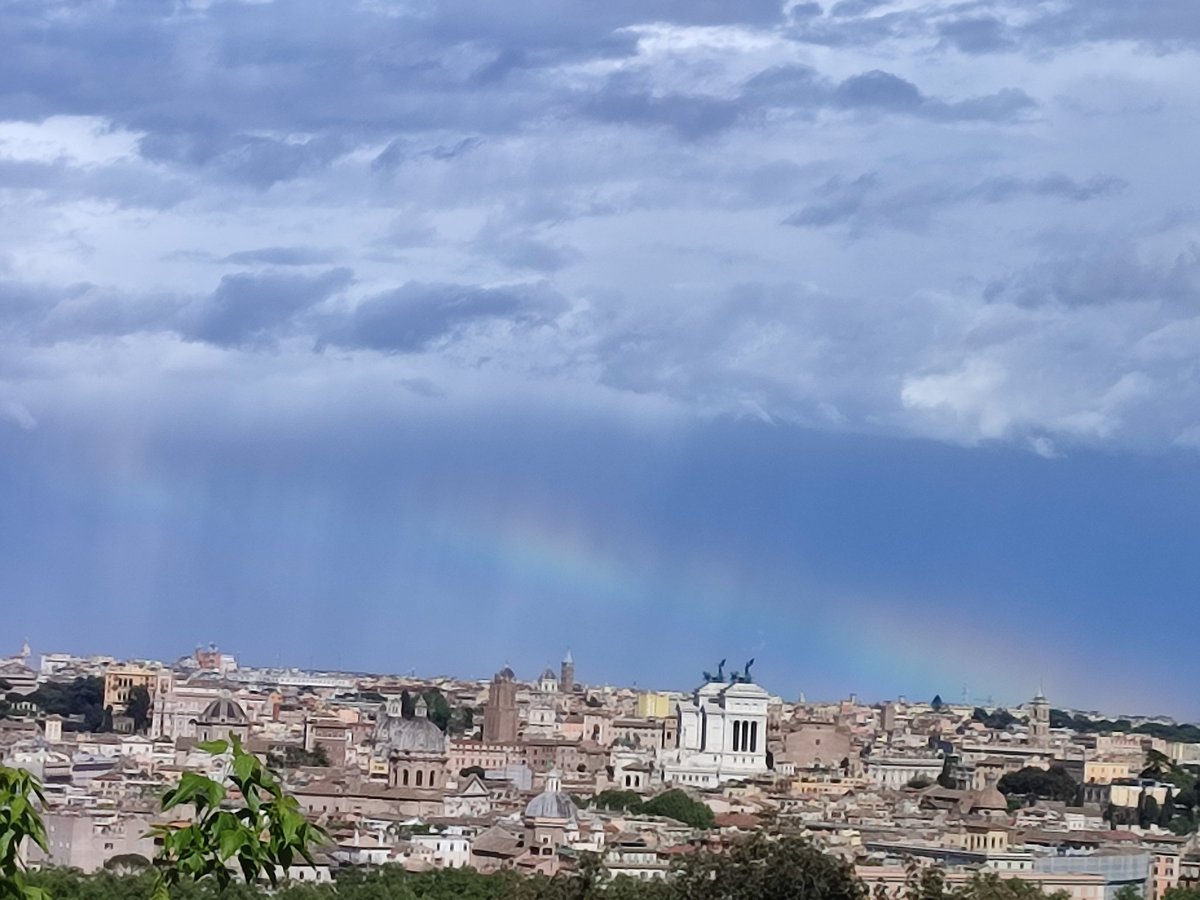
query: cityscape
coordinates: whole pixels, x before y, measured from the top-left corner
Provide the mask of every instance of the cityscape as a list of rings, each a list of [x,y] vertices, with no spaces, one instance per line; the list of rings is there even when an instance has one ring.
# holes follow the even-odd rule
[[[1200,900],[1200,315],[1200,0],[0,0],[0,900]]]
[[[186,772],[222,777],[229,763],[229,740],[261,759],[323,834],[310,859],[287,869],[286,880],[330,885],[350,871],[394,867],[414,875],[450,870],[554,880],[575,877],[591,859],[609,883],[668,883],[680,859],[727,850],[754,835],[792,835],[845,866],[873,898],[906,898],[916,870],[937,871],[950,890],[991,874],[1045,895],[1081,900],[1156,899],[1200,884],[1196,780],[1200,767],[1200,727],[1161,717],[1112,719],[1056,708],[1040,689],[1020,706],[987,708],[933,698],[861,702],[854,696],[826,701],[780,697],[755,680],[754,660],[697,671],[692,692],[591,684],[587,662],[566,651],[559,666],[519,674],[506,664],[489,680],[252,667],[211,644],[170,662],[50,653],[34,657],[28,643],[0,663],[5,695],[0,731],[3,765],[31,772],[44,793],[45,842],[25,847],[25,865],[93,873],[149,866],[162,848],[155,832],[174,818],[159,806]]]

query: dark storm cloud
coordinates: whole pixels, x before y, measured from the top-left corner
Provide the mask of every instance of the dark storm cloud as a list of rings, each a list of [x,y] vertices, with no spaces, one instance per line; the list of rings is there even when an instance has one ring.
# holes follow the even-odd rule
[[[1135,241],[1126,240],[1115,243],[1106,243],[1082,253],[1068,255],[1030,266],[1009,276],[991,281],[984,292],[990,302],[1011,302],[1024,306],[1038,306],[1053,304],[1075,307],[1123,302],[1164,302],[1171,314],[1200,315],[1200,247],[1194,244],[1182,252],[1158,256],[1139,248]]]
[[[547,323],[566,309],[566,300],[546,284],[526,284],[489,288],[466,285],[413,283],[369,297],[359,302],[350,312],[329,318],[320,332],[320,343],[398,353],[420,351],[459,328],[477,323],[504,322],[521,326]]]
[[[1025,40],[1041,45],[1068,46],[1086,42],[1125,41],[1142,42],[1164,51],[1200,43],[1200,20],[1194,3],[1189,0],[1158,0],[1148,3],[1126,3],[1119,0],[1067,0],[1067,2],[1046,7],[1043,15],[1036,15],[1016,32]]]
[[[321,248],[301,246],[274,246],[234,252],[223,257],[222,262],[246,265],[299,266],[330,263],[337,256],[333,251]]]
[[[185,339],[230,347],[267,346],[292,330],[295,317],[350,285],[352,272],[341,267],[311,277],[274,272],[225,275],[212,293],[191,296],[123,292],[86,283],[60,287],[8,283],[0,287],[0,324],[11,334],[39,344],[150,332],[172,332]]]
[[[926,95],[913,83],[894,74],[881,70],[872,70],[852,76],[838,83],[827,80],[811,67],[789,65],[772,67],[747,80],[742,96],[743,105],[803,109],[825,107],[842,110],[899,114],[947,122],[979,120],[1002,122],[1013,119],[1036,105],[1034,100],[1020,89],[1008,89],[992,94],[952,101]]]
[[[925,227],[937,213],[950,207],[972,204],[997,204],[1029,197],[1061,200],[1080,203],[1113,195],[1127,186],[1123,180],[1112,176],[1096,176],[1080,181],[1058,173],[1035,178],[1022,178],[1008,175],[990,177],[971,184],[954,184],[943,181],[921,183],[900,187],[889,187],[877,173],[868,173],[849,180],[834,176],[816,189],[815,194],[818,199],[786,218],[784,224],[815,228],[845,225],[858,233],[881,227],[919,229]]]
[[[945,43],[964,53],[973,54],[996,52],[1014,49],[1017,44],[1011,29],[1002,21],[992,16],[978,16],[944,21],[937,30]]]
[[[861,47],[907,39],[931,41],[939,48],[951,48],[965,54],[1008,52],[1035,52],[1117,41],[1141,43],[1163,53],[1200,43],[1200,19],[1191,0],[1164,0],[1148,3],[1130,3],[1119,0],[1067,0],[1063,3],[971,2],[926,5],[905,9],[892,9],[877,0],[843,0],[832,5],[823,16],[809,13],[792,17],[791,35],[798,41],[828,46]]]
[[[148,160],[208,168],[219,175],[260,188],[267,188],[272,185],[324,167],[350,148],[340,137],[317,138],[296,142],[242,134],[227,135],[216,130],[149,134],[141,140],[139,149]]]
[[[284,331],[297,314],[318,304],[344,288],[351,282],[353,275],[349,269],[339,268],[311,277],[278,273],[224,275],[216,290],[209,295],[192,302],[181,312],[177,328],[183,337],[224,346],[238,346],[250,344],[269,344]]]
[[[833,92],[833,104],[848,109],[866,109],[903,113],[944,121],[960,121],[979,120],[1002,121],[1009,120],[1036,105],[1033,99],[1020,89],[1009,89],[993,94],[951,102],[926,96],[912,83],[891,73],[879,70],[875,70],[845,79]]]
[[[620,124],[663,126],[670,128],[685,140],[696,140],[711,136],[730,128],[742,113],[742,105],[735,101],[702,96],[674,93],[658,96],[633,85],[630,80],[622,77],[614,79],[586,99],[582,108],[585,114],[601,121]]]
[[[482,145],[483,140],[476,136],[469,136],[450,143],[440,143],[429,145],[422,145],[415,141],[405,138],[395,138],[371,161],[372,170],[383,172],[389,172],[409,161],[421,159],[429,159],[446,162],[459,158]]]

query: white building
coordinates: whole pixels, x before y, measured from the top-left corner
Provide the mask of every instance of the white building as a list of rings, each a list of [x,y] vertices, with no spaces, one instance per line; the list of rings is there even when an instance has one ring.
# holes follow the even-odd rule
[[[414,834],[410,840],[415,846],[423,847],[432,855],[435,865],[442,868],[460,868],[470,865],[471,839],[463,828],[452,826],[441,832],[424,834]]]
[[[866,765],[866,777],[871,784],[879,787],[899,790],[910,784],[933,784],[942,773],[944,762],[941,757],[927,756],[881,756],[870,758]]]
[[[767,772],[767,726],[769,694],[765,689],[751,682],[726,683],[711,681],[696,690],[691,701],[680,702],[677,707],[678,747],[663,751],[662,765],[663,781],[697,787],[713,787],[730,780],[751,778]]]

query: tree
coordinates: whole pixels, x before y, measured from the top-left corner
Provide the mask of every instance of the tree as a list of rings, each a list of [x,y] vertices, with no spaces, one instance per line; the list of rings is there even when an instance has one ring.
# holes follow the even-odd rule
[[[906,783],[906,787],[916,789],[923,789],[932,785],[934,781],[926,776],[922,775],[917,775],[912,778]]]
[[[935,694],[930,704],[932,710],[936,712],[940,710],[945,706],[940,694]]]
[[[1160,811],[1159,805],[1156,799],[1151,795],[1147,793],[1143,793],[1143,798],[1139,805],[1138,818],[1138,823],[1141,828],[1145,829],[1158,822]]]
[[[906,882],[905,893],[907,900],[943,900],[946,895],[944,873],[940,866],[931,866],[923,867],[918,864],[915,859],[910,859],[906,865]]]
[[[39,782],[27,770],[0,767],[0,900],[45,900],[45,891],[26,882],[24,865],[20,857],[22,845],[28,840],[45,851],[47,848],[44,825],[36,805],[45,801]]]
[[[641,810],[643,801],[640,795],[633,791],[620,789],[608,789],[599,793],[592,798],[591,805],[599,809],[629,811],[636,812]]]
[[[189,825],[178,829],[169,824],[155,826],[150,832],[162,841],[161,850],[155,861],[159,874],[153,900],[169,900],[171,890],[185,880],[212,880],[222,890],[232,882],[231,867],[235,862],[248,885],[265,876],[273,887],[298,857],[313,865],[309,847],[326,836],[324,831],[301,815],[296,799],[284,793],[277,779],[254,755],[245,751],[236,735],[229,740],[208,741],[198,746],[215,757],[229,753],[228,783],[241,795],[243,805],[235,810],[223,806],[229,792],[223,784],[194,772],[184,772],[177,787],[165,793],[162,806],[164,812],[189,803],[195,808],[195,818]]]
[[[138,685],[131,688],[128,697],[126,707],[126,714],[133,720],[134,730],[139,733],[144,732],[150,724],[150,715],[152,707],[152,701],[148,689],[142,685]]]
[[[50,681],[42,684],[25,698],[47,714],[57,714],[65,718],[82,716],[84,730],[89,731],[111,730],[111,718],[107,717],[103,702],[104,686],[102,677],[78,677],[68,684]]]
[[[1057,891],[1047,896],[1037,885],[1015,878],[1003,878],[994,873],[982,873],[974,876],[971,881],[954,893],[955,900],[1069,900],[1069,894],[1065,891]]]
[[[1007,795],[1031,795],[1044,799],[1056,800],[1069,803],[1074,800],[1078,786],[1066,769],[1060,766],[1053,766],[1047,770],[1034,767],[1026,767],[1016,772],[1004,775],[997,784],[998,790]]]
[[[402,718],[409,719],[413,718],[415,713],[415,702],[409,693],[406,689],[401,691],[401,714]]]
[[[436,688],[430,688],[421,695],[425,701],[427,709],[427,718],[445,733],[449,725],[452,714],[452,709],[440,690]]]
[[[690,855],[677,864],[668,886],[670,897],[691,900],[830,900],[867,900],[866,889],[848,864],[823,853],[804,840],[788,836],[774,841],[759,833],[748,840],[735,844],[726,854],[700,853]]]
[[[486,772],[482,767],[476,766],[469,766],[461,769],[459,773],[460,777],[467,778],[475,775],[481,778],[485,777]]]
[[[955,781],[953,774],[955,763],[955,757],[948,755],[944,758],[942,770],[936,780],[938,785],[944,788],[955,788]]]
[[[656,815],[668,817],[700,829],[709,829],[713,827],[715,818],[711,808],[699,801],[693,800],[684,790],[672,789],[658,795],[648,801],[642,802],[639,812],[646,815]]]

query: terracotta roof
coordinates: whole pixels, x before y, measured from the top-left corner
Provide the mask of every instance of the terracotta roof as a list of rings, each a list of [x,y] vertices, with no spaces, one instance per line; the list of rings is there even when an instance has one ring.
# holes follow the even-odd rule
[[[477,836],[472,844],[472,853],[490,856],[516,857],[523,851],[523,839],[519,836],[497,824]]]

